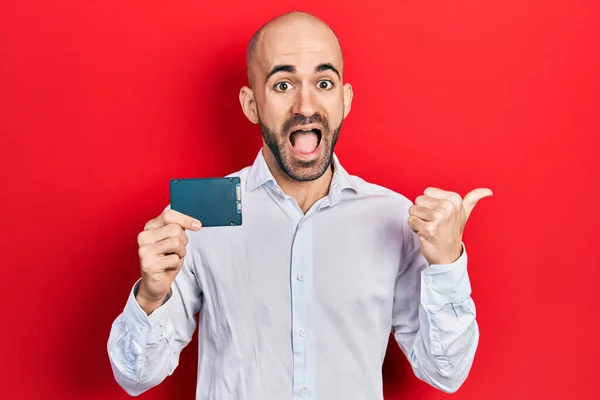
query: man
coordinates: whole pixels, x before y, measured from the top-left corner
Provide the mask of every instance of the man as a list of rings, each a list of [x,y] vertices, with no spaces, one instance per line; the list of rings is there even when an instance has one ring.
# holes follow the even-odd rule
[[[477,200],[492,194],[489,189],[475,189],[463,199],[457,194],[430,187],[413,204],[406,197],[348,174],[333,153],[343,120],[349,114],[353,87],[343,83],[343,58],[337,37],[321,20],[304,13],[288,13],[269,22],[254,35],[248,49],[249,87],[241,88],[240,101],[246,117],[261,128],[264,144],[253,165],[231,175],[241,177],[244,218],[243,226],[200,229],[201,222],[169,209],[148,222],[138,237],[142,278],[135,284],[122,314],[114,322],[108,343],[108,351],[116,380],[129,394],[136,395],[156,385],[175,370],[181,350],[189,343],[196,328],[195,315],[200,313],[197,399],[283,400],[287,399],[364,400],[383,399],[381,370],[390,331],[409,360],[417,377],[446,392],[456,391],[468,375],[479,339],[467,269],[467,257],[462,240],[463,227]]]

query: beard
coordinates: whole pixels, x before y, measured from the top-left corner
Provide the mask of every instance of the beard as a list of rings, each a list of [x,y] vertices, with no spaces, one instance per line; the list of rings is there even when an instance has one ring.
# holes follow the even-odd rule
[[[320,178],[331,164],[335,146],[338,140],[343,121],[343,119],[335,130],[331,131],[326,117],[315,113],[312,117],[307,117],[300,115],[294,115],[284,122],[281,132],[277,133],[271,130],[264,124],[259,115],[258,116],[259,125],[263,139],[276,160],[281,170],[285,173],[292,179],[298,181],[312,181]],[[321,156],[310,161],[298,160],[289,152],[290,136],[291,134],[290,129],[294,127],[300,130],[303,125],[315,124],[317,123],[321,125],[321,132],[318,144],[318,150]]]

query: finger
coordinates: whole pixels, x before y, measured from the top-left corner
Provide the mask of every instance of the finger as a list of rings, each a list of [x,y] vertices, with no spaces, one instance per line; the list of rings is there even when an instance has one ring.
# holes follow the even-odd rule
[[[407,221],[409,226],[411,230],[420,235],[426,234],[426,221],[423,220],[415,216],[410,216]]]
[[[443,211],[446,215],[450,215],[455,208],[455,205],[447,199],[439,199],[424,195],[420,195],[415,200],[415,205],[416,205],[428,208],[432,210],[438,210]]]
[[[477,188],[468,193],[463,200],[462,204],[465,210],[467,219],[469,218],[469,216],[477,202],[481,199],[485,197],[492,196],[493,192],[487,188]]]
[[[180,237],[185,243],[186,246],[188,242],[188,236],[180,225],[172,223],[153,230],[143,231],[138,235],[138,245],[140,246],[149,245],[160,241],[170,237]]]
[[[176,254],[167,255],[160,257],[157,263],[157,268],[160,270],[179,270],[183,263],[183,259]]]
[[[436,221],[443,217],[440,211],[417,205],[414,205],[409,208],[409,214],[418,218],[425,221]]]
[[[166,209],[161,215],[147,223],[144,230],[150,230],[159,228],[159,227],[173,223],[180,225],[183,229],[198,230],[201,228],[201,222],[194,218],[171,209]]]
[[[177,237],[170,237],[152,245],[154,254],[159,255],[167,255],[172,253],[177,254],[180,258],[184,257],[186,253],[185,246],[183,242],[180,237],[176,236]]]
[[[176,223],[185,229],[195,230],[199,230],[201,227],[201,222],[198,220],[192,217],[171,209],[169,209],[162,213],[164,220],[166,224]]]
[[[460,209],[463,200],[461,196],[457,193],[443,190],[438,188],[433,187],[429,187],[425,189],[424,194],[430,197],[442,200],[448,200],[454,205],[456,209]]]

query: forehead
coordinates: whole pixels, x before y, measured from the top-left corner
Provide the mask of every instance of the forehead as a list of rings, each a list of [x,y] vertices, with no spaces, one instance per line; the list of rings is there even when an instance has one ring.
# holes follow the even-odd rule
[[[258,47],[258,61],[260,72],[264,74],[276,65],[295,65],[299,71],[305,69],[312,69],[317,65],[325,63],[332,63],[341,73],[343,65],[341,50],[339,43],[334,33],[324,24],[308,20],[290,21],[266,28],[261,37]]]

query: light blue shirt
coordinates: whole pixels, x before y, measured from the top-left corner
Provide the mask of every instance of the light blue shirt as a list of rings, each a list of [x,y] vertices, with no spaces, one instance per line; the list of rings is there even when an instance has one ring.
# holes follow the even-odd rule
[[[190,341],[196,329],[196,316],[199,312],[197,391],[197,400],[374,400],[383,398],[381,370],[390,331],[408,359],[416,376],[443,391],[453,392],[465,381],[471,367],[479,336],[467,267],[467,254],[463,243],[461,258],[451,264],[429,266],[422,254],[418,237],[407,225],[408,209],[413,203],[402,195],[348,174],[334,155],[334,172],[328,195],[317,201],[305,215],[295,200],[281,192],[260,151],[253,165],[231,175],[242,177],[243,225],[235,227],[213,227],[187,232],[189,240],[183,266],[173,283],[171,297],[148,317],[135,300],[139,281],[134,286],[123,311],[113,323],[108,342],[108,352],[116,381],[130,394],[136,395],[160,383],[177,368],[180,352]]]

